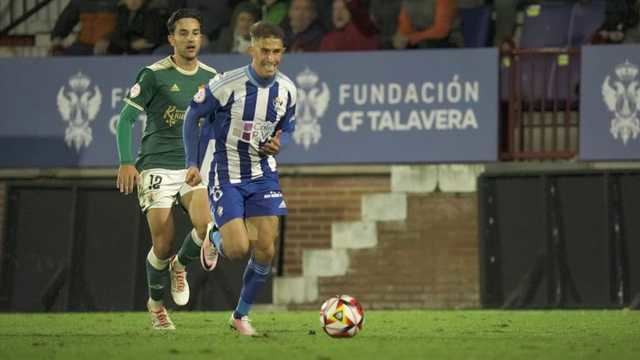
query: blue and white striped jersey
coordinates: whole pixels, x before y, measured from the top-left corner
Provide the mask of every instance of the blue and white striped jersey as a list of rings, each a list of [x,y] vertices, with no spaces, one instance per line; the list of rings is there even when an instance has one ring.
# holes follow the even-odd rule
[[[277,130],[282,130],[283,134],[293,132],[295,124],[296,89],[291,79],[278,72],[272,79],[263,79],[257,76],[250,65],[224,73],[220,73],[210,80],[207,86],[200,89],[193,99],[184,119],[184,136],[187,166],[198,166],[198,160],[212,158],[206,154],[200,154],[209,143],[214,144],[214,151],[209,178],[210,184],[216,185],[245,183],[263,176],[277,176],[277,165],[274,157],[259,153],[259,148],[273,136]],[[204,118],[201,134],[198,134],[198,120]],[[201,166],[206,169],[207,163]]]

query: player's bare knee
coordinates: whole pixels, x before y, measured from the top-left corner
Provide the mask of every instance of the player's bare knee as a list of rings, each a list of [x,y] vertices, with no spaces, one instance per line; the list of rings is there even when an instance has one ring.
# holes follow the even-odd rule
[[[169,237],[165,234],[152,234],[152,242],[155,255],[160,259],[165,259],[171,256],[171,252],[173,247],[173,239]]]
[[[256,244],[254,257],[261,263],[271,263],[275,255],[275,248],[273,245],[265,247],[262,248],[257,245]]]
[[[249,245],[248,241],[244,241],[246,242],[238,242],[233,245],[228,247],[224,244],[224,252],[226,256],[233,260],[234,259],[238,259],[244,257],[248,253],[249,249]]]
[[[163,260],[169,258],[171,254],[171,246],[166,244],[159,244],[157,245],[153,245],[153,252],[157,258]]]
[[[206,233],[207,227],[210,222],[211,222],[211,218],[208,213],[197,212],[191,215],[191,222],[197,233],[200,238],[203,239]]]
[[[274,243],[277,238],[279,234],[279,228],[278,230],[277,220],[269,226],[263,229],[261,229],[260,236],[264,238],[272,243]]]

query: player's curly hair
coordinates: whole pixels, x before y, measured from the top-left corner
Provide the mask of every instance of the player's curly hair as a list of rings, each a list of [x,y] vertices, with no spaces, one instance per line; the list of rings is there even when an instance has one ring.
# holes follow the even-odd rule
[[[264,21],[259,21],[251,26],[250,31],[251,40],[254,41],[258,39],[271,37],[281,39],[284,43],[284,31],[277,25]]]
[[[199,11],[195,9],[189,8],[181,8],[172,13],[167,22],[167,27],[169,34],[174,34],[176,27],[176,22],[184,18],[191,18],[196,19],[199,23],[202,28],[203,21],[202,17]]]

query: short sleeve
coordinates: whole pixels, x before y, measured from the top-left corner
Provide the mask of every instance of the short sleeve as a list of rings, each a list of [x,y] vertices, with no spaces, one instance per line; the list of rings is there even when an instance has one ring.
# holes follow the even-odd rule
[[[125,102],[141,111],[145,111],[149,103],[155,94],[156,88],[156,81],[154,72],[152,70],[145,68],[138,75],[135,83],[128,91]]]

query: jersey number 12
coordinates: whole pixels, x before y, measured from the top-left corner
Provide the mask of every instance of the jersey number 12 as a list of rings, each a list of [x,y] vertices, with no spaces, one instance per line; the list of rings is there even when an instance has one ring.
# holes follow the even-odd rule
[[[149,190],[156,190],[160,188],[160,185],[162,180],[162,176],[156,175],[152,175],[151,173],[150,177],[150,181]]]

